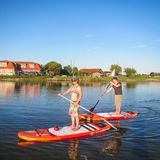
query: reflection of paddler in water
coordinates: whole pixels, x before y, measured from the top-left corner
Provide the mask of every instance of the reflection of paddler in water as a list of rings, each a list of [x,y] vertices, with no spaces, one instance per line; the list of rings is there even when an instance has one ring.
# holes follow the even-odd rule
[[[70,145],[68,149],[68,152],[69,160],[80,160],[78,159],[83,160],[87,160],[88,159],[86,155],[82,154],[79,155],[78,151],[79,145],[79,140],[77,139],[74,139],[70,140]]]
[[[68,150],[69,160],[78,160],[78,146],[79,144],[78,139],[74,139],[70,141],[70,145]]]
[[[113,139],[107,140],[109,141],[105,142],[102,152],[106,153],[108,155],[113,157],[114,156],[117,154],[118,154],[119,151],[121,146],[121,137],[124,132],[123,129],[120,129],[120,121],[116,121],[114,127],[115,125],[118,129],[114,134],[112,138]]]

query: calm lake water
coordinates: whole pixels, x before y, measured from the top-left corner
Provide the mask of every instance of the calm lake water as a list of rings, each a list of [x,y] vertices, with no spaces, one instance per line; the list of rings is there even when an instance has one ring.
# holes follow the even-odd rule
[[[19,141],[17,134],[20,131],[27,130],[31,130],[39,128],[48,128],[55,125],[63,126],[70,123],[70,118],[68,115],[69,103],[65,100],[57,96],[58,93],[63,91],[68,88],[70,84],[64,83],[56,83],[50,82],[42,84],[38,83],[3,82],[1,80],[0,85],[0,160],[59,160],[107,160],[117,160],[121,159],[126,160],[160,160],[160,83],[123,83],[123,94],[124,92],[122,111],[137,111],[140,113],[138,118],[125,120],[118,122],[110,122],[120,128],[117,132],[113,129],[100,135],[86,138],[56,142],[41,143],[37,143],[24,147],[24,142]],[[94,83],[96,84],[83,86],[84,96],[81,105],[87,108],[94,106],[99,96],[105,88],[105,84]],[[113,98],[112,92],[111,94],[104,96],[96,108],[94,112],[107,112],[114,111]],[[84,112],[82,109],[80,112]]]

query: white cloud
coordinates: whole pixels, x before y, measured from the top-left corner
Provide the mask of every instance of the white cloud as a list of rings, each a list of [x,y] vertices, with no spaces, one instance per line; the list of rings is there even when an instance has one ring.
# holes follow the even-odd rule
[[[147,46],[148,45],[141,44],[140,45],[136,45],[129,48],[136,48],[134,49],[139,48],[146,48]]]
[[[90,38],[94,36],[93,34],[87,34],[82,37],[84,38]]]

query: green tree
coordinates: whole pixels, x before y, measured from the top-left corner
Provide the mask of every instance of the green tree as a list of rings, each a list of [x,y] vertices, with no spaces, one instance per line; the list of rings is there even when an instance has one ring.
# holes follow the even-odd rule
[[[69,76],[72,76],[73,72],[72,67],[69,65],[65,66],[64,65],[64,70],[66,70]]]
[[[130,68],[128,67],[124,69],[124,73],[125,72],[127,77],[129,77],[136,74],[137,72],[134,68]]]
[[[119,75],[122,71],[122,69],[119,65],[115,64],[112,64],[110,68],[110,71],[113,71],[115,68],[115,75]]]
[[[54,61],[50,61],[52,62],[48,62],[44,67],[46,69],[50,76],[59,75],[60,75],[60,72],[62,68],[62,65],[61,64]]]
[[[151,77],[154,77],[155,75],[154,71],[153,73],[152,71],[150,74]]]
[[[78,76],[86,76],[86,73],[81,71],[78,71]]]
[[[73,67],[72,71],[73,75],[78,75],[78,68],[77,67]]]

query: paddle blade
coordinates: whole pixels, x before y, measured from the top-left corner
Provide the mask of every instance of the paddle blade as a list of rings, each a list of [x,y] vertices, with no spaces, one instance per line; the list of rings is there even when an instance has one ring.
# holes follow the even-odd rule
[[[88,110],[91,112],[93,112],[95,108],[96,107],[92,107],[92,108]]]
[[[99,103],[99,99],[95,105],[93,105],[95,106],[88,110],[91,112],[93,112],[93,111],[98,104]]]
[[[111,72],[110,77],[114,77],[115,75],[115,69]]]

